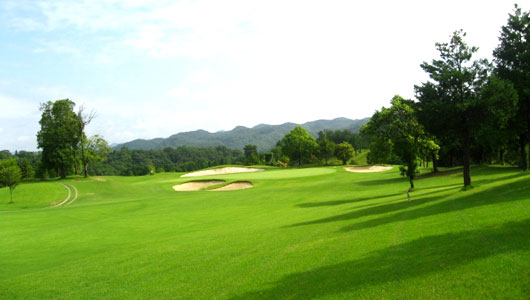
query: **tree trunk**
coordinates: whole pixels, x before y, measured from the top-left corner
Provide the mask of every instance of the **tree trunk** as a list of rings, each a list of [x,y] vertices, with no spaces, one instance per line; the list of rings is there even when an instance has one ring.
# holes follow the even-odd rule
[[[61,178],[65,179],[66,177],[66,170],[64,166],[61,166],[61,171],[60,169],[61,173]]]
[[[88,176],[88,164],[87,162],[84,166],[84,177],[87,178]]]
[[[462,148],[463,154],[463,171],[464,183],[464,187],[467,187],[471,185],[470,163],[470,149],[471,151],[470,139],[469,134],[466,132],[464,136]]]
[[[520,168],[525,171],[529,168],[528,167],[526,155],[526,144],[525,137],[526,136],[522,135],[520,137]]]
[[[414,189],[414,185],[413,176],[409,176],[410,188],[410,190]]]
[[[438,164],[436,159],[436,155],[435,152],[432,152],[432,156],[433,168],[433,172],[438,172]]]

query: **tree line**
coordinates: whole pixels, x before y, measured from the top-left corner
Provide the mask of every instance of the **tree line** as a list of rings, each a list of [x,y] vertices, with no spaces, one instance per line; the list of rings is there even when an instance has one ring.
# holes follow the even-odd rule
[[[371,139],[369,160],[373,163],[402,163],[401,172],[408,177],[412,188],[414,178],[422,161],[432,161],[435,173],[439,164],[445,166],[462,165],[464,188],[471,185],[471,163],[503,163],[507,162],[518,165],[523,170],[528,170],[530,157],[529,149],[530,133],[530,23],[529,12],[523,12],[516,4],[513,14],[509,14],[508,23],[502,27],[497,48],[493,52],[494,61],[474,58],[478,48],[465,43],[466,33],[462,30],[455,31],[447,42],[435,44],[440,57],[421,64],[421,68],[429,75],[430,80],[414,86],[417,101],[403,99],[400,95],[394,97],[389,108],[384,107],[373,115],[370,121],[360,131]]]

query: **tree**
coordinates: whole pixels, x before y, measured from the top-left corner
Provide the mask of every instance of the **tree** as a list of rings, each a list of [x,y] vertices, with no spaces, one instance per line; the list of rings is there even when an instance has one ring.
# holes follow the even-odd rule
[[[303,161],[309,160],[311,156],[317,148],[317,144],[315,140],[303,127],[297,126],[291,131],[286,135],[280,141],[283,153],[288,156],[291,160],[296,161],[301,165]]]
[[[247,165],[259,164],[259,159],[257,149],[257,147],[258,146],[249,144],[244,147],[244,153]]]
[[[41,105],[42,116],[40,121],[41,129],[37,135],[38,147],[42,149],[42,163],[48,169],[57,170],[62,178],[66,178],[67,172],[74,164],[76,157],[76,152],[81,139],[78,128],[79,128],[78,119],[73,110],[75,103],[67,99],[52,102],[50,101]]]
[[[95,112],[85,113],[85,106],[80,106],[76,115],[77,119],[76,126],[77,124],[77,134],[79,138],[79,145],[81,157],[81,161],[83,165],[84,173],[84,178],[88,177],[88,164],[90,161],[89,157],[90,155],[87,150],[88,144],[90,141],[87,139],[85,131],[86,126],[95,118]]]
[[[481,125],[488,119],[492,120],[508,114],[516,99],[503,97],[492,99],[486,99],[484,92],[488,85],[493,82],[489,76],[491,65],[484,59],[472,61],[472,56],[479,49],[475,47],[469,47],[463,40],[466,34],[461,30],[453,33],[449,43],[437,43],[436,47],[440,54],[440,59],[434,60],[430,64],[426,62],[421,64],[422,69],[428,73],[433,82],[428,82],[415,87],[421,113],[428,117],[420,118],[429,129],[435,129],[431,133],[440,139],[455,140],[461,149],[462,156],[464,187],[471,185],[471,175],[470,171],[471,159],[471,150],[473,139]],[[491,101],[496,102],[494,110],[489,110],[488,106],[491,105]],[[434,122],[435,126],[429,126],[429,122]],[[504,91],[497,91],[500,96]]]
[[[101,135],[95,135],[90,138],[87,141],[83,151],[85,152],[83,160],[84,162],[84,173],[86,178],[88,175],[88,169],[89,163],[93,163],[104,162],[108,154],[111,150],[107,142]]]
[[[337,158],[341,160],[343,163],[343,165],[346,165],[348,161],[352,158],[353,158],[354,153],[354,149],[352,145],[350,143],[346,142],[342,142],[336,146],[336,150],[335,154]]]
[[[13,192],[16,187],[21,181],[21,171],[17,164],[17,159],[6,159],[0,161],[0,184],[8,187],[10,191],[10,204],[13,203]]]
[[[318,144],[318,152],[321,159],[324,159],[326,165],[328,164],[328,160],[334,155],[335,151],[336,145],[334,142],[330,141],[326,135],[321,135],[323,136],[319,137]]]
[[[511,124],[519,138],[520,166],[523,170],[528,170],[530,166],[530,151],[525,150],[530,142],[530,37],[530,11],[522,12],[519,7],[515,5],[514,13],[509,15],[508,22],[501,30],[500,43],[493,53],[496,65],[496,72],[500,78],[510,81],[514,86],[518,95],[518,104],[516,116],[512,119]]]
[[[384,140],[390,142],[392,151],[401,161],[403,165],[400,167],[401,175],[409,177],[410,189],[414,189],[414,180],[417,173],[421,158],[426,149],[432,151],[439,148],[425,133],[422,125],[418,122],[413,108],[414,102],[410,100],[406,100],[396,94],[391,101],[391,108],[382,107],[381,111],[376,111],[370,120],[363,129],[362,131],[378,140]]]
[[[23,180],[31,180],[34,176],[34,170],[30,163],[28,159],[24,158],[18,160],[18,165],[21,171],[21,176]]]

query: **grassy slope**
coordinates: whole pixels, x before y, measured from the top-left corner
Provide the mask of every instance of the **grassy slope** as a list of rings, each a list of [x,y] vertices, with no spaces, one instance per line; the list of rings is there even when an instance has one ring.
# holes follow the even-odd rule
[[[327,299],[374,298],[411,299],[528,298],[530,289],[530,175],[511,168],[473,168],[474,189],[462,193],[460,173],[449,171],[443,176],[425,176],[417,181],[417,189],[412,195],[413,202],[407,202],[404,192],[408,187],[407,181],[399,177],[397,169],[381,173],[347,173],[340,167],[282,170],[208,177],[228,180],[250,180],[256,185],[253,189],[225,192],[173,192],[172,184],[191,180],[167,173],[144,177],[106,177],[106,181],[68,181],[81,191],[78,200],[70,206],[44,209],[6,209],[7,194],[4,188],[0,192],[0,274],[0,298],[5,299],[151,299],[155,298],[202,299]],[[20,207],[32,206],[22,195],[16,194]],[[56,201],[66,198],[65,191]],[[55,181],[47,184],[61,187]],[[39,196],[50,198],[44,191]],[[41,207],[44,200],[34,205]]]

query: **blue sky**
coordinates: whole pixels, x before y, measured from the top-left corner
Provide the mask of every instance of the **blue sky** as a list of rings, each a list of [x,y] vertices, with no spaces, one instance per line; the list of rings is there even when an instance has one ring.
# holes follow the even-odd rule
[[[202,129],[210,131],[229,130],[238,125],[253,126],[262,123],[275,124],[341,117],[360,118],[369,116],[397,94],[413,98],[413,86],[427,79],[419,63],[436,58],[435,42],[445,42],[453,31],[462,28],[468,33],[468,43],[481,47],[477,57],[491,58],[491,51],[497,46],[499,32],[513,8],[511,1],[362,1],[232,1],[166,1],[114,0],[99,1],[23,0],[0,0],[0,149],[36,150],[35,136],[39,128],[39,104],[46,101],[67,98],[96,112],[97,117],[87,130],[89,134],[102,134],[111,144],[139,138],[165,137],[178,132]]]

